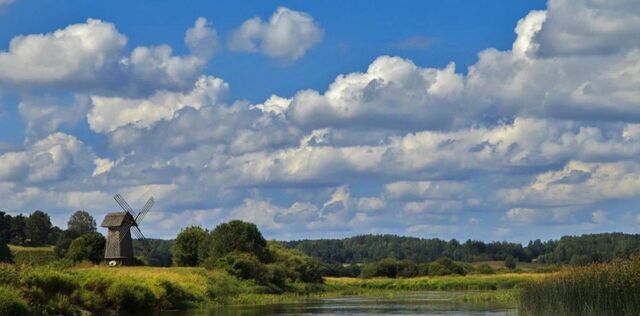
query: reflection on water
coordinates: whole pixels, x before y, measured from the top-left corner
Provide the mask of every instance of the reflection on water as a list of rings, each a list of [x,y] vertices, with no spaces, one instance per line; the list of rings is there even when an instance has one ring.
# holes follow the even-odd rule
[[[472,304],[455,302],[453,297],[463,294],[448,292],[422,292],[401,294],[393,298],[381,297],[346,297],[331,299],[318,299],[297,303],[256,306],[229,306],[206,310],[200,310],[185,312],[174,312],[166,315],[244,315],[248,316],[259,315],[374,315],[378,314],[395,315],[506,315],[518,315],[517,310],[484,304],[480,306]]]

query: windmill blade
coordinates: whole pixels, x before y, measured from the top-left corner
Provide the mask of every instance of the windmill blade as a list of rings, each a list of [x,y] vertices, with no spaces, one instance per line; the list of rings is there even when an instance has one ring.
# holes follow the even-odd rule
[[[147,239],[144,236],[140,230],[137,226],[133,226],[135,227],[132,227],[134,234],[136,234],[143,244],[145,251],[145,255],[149,253],[151,249],[151,246]]]
[[[154,205],[155,201],[153,197],[151,197],[147,202],[143,208],[140,212],[135,219],[136,224],[138,224],[143,220],[146,215]]]
[[[135,218],[135,216],[133,212],[133,210],[120,194],[118,193],[119,194],[115,194],[114,197],[115,200],[125,212],[128,212],[131,216]]]

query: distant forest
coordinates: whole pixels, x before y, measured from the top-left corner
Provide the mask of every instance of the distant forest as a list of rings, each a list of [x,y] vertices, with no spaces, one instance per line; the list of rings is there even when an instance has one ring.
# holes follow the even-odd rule
[[[375,262],[387,258],[402,260],[410,260],[417,263],[430,262],[442,257],[448,257],[457,261],[472,262],[494,260],[504,260],[509,257],[513,257],[522,262],[536,261],[549,264],[575,264],[579,265],[594,262],[606,262],[615,257],[626,257],[640,251],[640,235],[634,234],[612,233],[604,233],[578,236],[565,236],[557,241],[552,240],[546,241],[537,240],[531,241],[525,246],[519,243],[503,242],[485,242],[474,240],[468,240],[462,243],[454,239],[447,241],[439,239],[425,239],[392,235],[364,235],[341,239],[304,240],[284,242],[286,246],[297,249],[327,264],[349,264]]]
[[[442,257],[447,257],[456,261],[469,262],[496,260],[505,260],[512,257],[521,262],[535,261],[548,264],[568,264],[581,265],[593,262],[607,262],[616,257],[627,257],[640,251],[640,234],[603,233],[578,236],[565,236],[557,240],[542,241],[534,240],[525,245],[509,242],[487,242],[472,240],[461,242],[456,240],[426,239],[393,235],[363,235],[340,239],[303,240],[281,242],[287,247],[296,249],[328,265],[369,263],[389,258],[400,260],[408,260],[418,263],[432,262]],[[24,246],[34,246],[55,245],[58,256],[63,257],[72,240],[84,233],[97,231],[95,220],[87,212],[79,211],[72,215],[65,230],[52,225],[48,213],[36,211],[27,216],[20,215],[12,216],[4,212],[0,212],[0,245],[9,243]],[[150,239],[150,250],[143,259],[147,264],[159,266],[172,266],[171,248],[173,240]],[[134,240],[134,249],[138,255],[144,253],[141,241]]]

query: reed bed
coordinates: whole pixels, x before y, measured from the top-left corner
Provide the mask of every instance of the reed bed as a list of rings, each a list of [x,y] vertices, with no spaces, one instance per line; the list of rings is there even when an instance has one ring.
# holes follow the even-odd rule
[[[568,269],[549,277],[536,280],[524,286],[521,292],[520,301],[520,310],[523,315],[535,316],[540,315],[556,315],[560,316],[569,315],[599,316],[618,315],[640,315],[640,256],[625,260],[619,259],[607,264],[595,264],[588,266]]]

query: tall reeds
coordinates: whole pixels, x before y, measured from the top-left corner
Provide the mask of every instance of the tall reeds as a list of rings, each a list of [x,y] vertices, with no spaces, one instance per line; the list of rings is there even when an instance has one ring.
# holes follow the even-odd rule
[[[596,315],[600,316],[615,315],[640,315],[640,255],[629,259],[618,259],[606,264],[595,264],[584,267],[572,268],[539,280],[533,281],[523,287],[520,299],[520,314],[533,316],[542,315],[581,315],[585,316]]]

